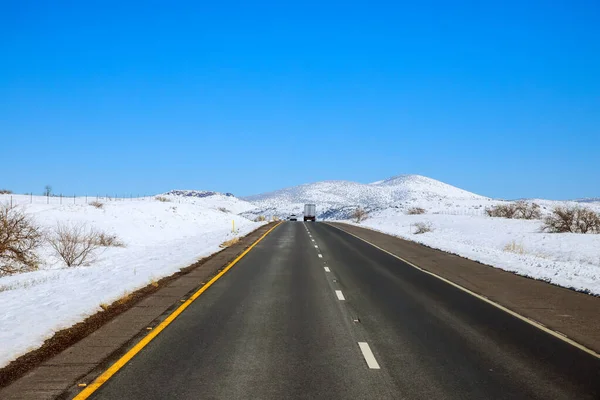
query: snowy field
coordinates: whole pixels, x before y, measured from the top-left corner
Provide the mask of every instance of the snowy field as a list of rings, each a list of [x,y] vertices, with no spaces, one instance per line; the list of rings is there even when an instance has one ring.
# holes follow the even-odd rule
[[[19,195],[12,195],[13,204],[17,204],[46,230],[51,230],[58,222],[81,223],[117,236],[127,246],[122,248],[101,248],[89,265],[67,268],[53,255],[49,246],[44,246],[39,253],[42,263],[38,271],[0,277],[0,368],[17,357],[38,347],[55,332],[70,326],[101,310],[100,303],[110,304],[128,293],[145,286],[155,280],[172,274],[201,258],[220,250],[219,245],[232,237],[246,234],[262,225],[235,214],[253,207],[238,199],[222,195],[192,199],[168,196],[173,202],[160,202],[151,198],[114,201],[103,200],[104,206],[101,210],[85,203],[85,198],[61,199]],[[0,195],[0,203],[10,203],[11,195]],[[232,221],[235,221],[236,233],[232,233]]]
[[[419,243],[508,271],[549,282],[561,286],[600,295],[600,234],[545,233],[540,231],[542,224],[541,220],[525,220],[494,218],[483,215],[482,208],[470,201],[454,201],[451,207],[442,208],[437,204],[419,202],[414,204],[429,210],[425,215],[405,215],[405,209],[391,208],[371,213],[360,225]],[[417,223],[429,223],[434,231],[414,235]],[[534,200],[547,210],[567,203],[542,200]],[[584,206],[600,211],[600,203],[589,203]]]

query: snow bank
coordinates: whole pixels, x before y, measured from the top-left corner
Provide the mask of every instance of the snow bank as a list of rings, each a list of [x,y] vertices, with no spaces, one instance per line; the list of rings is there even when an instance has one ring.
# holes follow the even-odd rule
[[[41,249],[40,254],[44,262],[38,271],[0,278],[0,367],[4,366],[17,357],[38,347],[55,332],[68,327],[99,311],[101,303],[111,303],[125,294],[147,285],[153,280],[172,274],[201,258],[219,250],[219,245],[233,236],[246,234],[261,225],[237,215],[213,209],[218,203],[218,199],[206,200],[204,205],[193,202],[160,202],[150,199],[105,202],[101,210],[71,197],[71,204],[56,204],[57,199],[51,199],[54,204],[45,204],[46,198],[13,195],[13,202],[21,204],[25,211],[46,229],[51,229],[58,222],[83,223],[116,235],[126,244],[126,248],[107,248],[99,251],[90,265],[67,269],[52,253],[48,247]],[[0,202],[10,201],[10,196],[1,195]],[[232,233],[232,219],[238,232]]]
[[[600,295],[600,235],[540,233],[541,221],[514,220],[467,214],[473,208],[454,207],[445,214],[404,215],[403,210],[388,209],[372,213],[367,220],[363,221],[360,225],[394,235],[508,271],[549,282],[561,286]],[[419,222],[430,223],[434,231],[422,234],[414,234],[414,224]],[[540,201],[547,209],[558,202]],[[456,202],[455,206],[461,206],[460,202]],[[450,215],[451,210],[457,215]]]

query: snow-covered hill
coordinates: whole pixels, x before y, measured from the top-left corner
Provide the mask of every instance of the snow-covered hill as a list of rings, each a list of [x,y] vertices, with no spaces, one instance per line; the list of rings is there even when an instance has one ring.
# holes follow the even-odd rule
[[[234,214],[238,214],[250,211],[257,207],[252,204],[236,197],[231,193],[222,193],[210,191],[186,190],[172,190],[162,195],[173,201],[179,203],[187,203],[201,206],[207,208],[221,210],[225,210]]]
[[[301,185],[243,198],[257,207],[247,214],[268,216],[275,215],[283,217],[292,213],[301,214],[305,203],[313,203],[317,205],[317,215],[319,219],[345,219],[358,205],[368,210],[376,210],[388,208],[403,208],[416,205],[427,204],[431,207],[443,207],[446,203],[450,204],[454,200],[462,200],[471,201],[476,205],[489,200],[485,197],[466,191],[430,178],[418,175],[400,175],[384,180],[369,184],[346,181],[325,181]]]

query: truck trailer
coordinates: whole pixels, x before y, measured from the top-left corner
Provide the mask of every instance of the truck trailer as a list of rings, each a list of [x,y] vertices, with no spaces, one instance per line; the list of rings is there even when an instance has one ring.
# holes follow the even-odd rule
[[[314,204],[305,204],[304,209],[304,221],[316,221],[316,205]]]

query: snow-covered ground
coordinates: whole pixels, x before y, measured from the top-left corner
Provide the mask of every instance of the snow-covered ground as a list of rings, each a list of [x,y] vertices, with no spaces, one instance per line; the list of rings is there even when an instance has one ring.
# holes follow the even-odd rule
[[[547,233],[539,231],[543,223],[539,220],[520,220],[488,217],[478,213],[471,202],[455,201],[452,207],[443,210],[429,209],[428,214],[416,215],[406,215],[403,209],[387,209],[371,213],[360,225],[394,235],[522,275],[550,282],[557,285],[600,295],[600,235],[591,234]],[[414,234],[416,223],[425,223],[430,225],[434,231],[421,234]],[[543,200],[535,201],[550,210],[553,206],[565,203]],[[600,203],[590,203],[585,205],[600,212]],[[427,208],[428,204],[422,202],[417,205]],[[352,223],[346,220],[341,222]]]
[[[47,245],[39,251],[42,262],[38,271],[0,277],[0,368],[21,355],[38,347],[55,332],[68,327],[99,311],[102,303],[109,304],[126,294],[149,284],[153,280],[172,274],[201,258],[220,250],[219,245],[234,236],[248,233],[261,225],[235,214],[253,206],[233,197],[218,195],[195,199],[167,196],[173,202],[159,202],[152,198],[105,201],[102,210],[85,203],[85,198],[64,199],[39,197],[12,195],[13,204],[18,204],[44,229],[51,230],[58,222],[81,223],[117,236],[127,247],[101,249],[89,265],[67,269],[54,255]],[[0,195],[0,202],[9,203],[11,195]],[[235,221],[236,233],[232,233],[232,221]],[[220,211],[219,207],[231,211]]]

